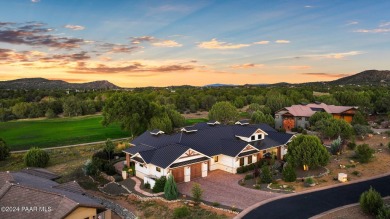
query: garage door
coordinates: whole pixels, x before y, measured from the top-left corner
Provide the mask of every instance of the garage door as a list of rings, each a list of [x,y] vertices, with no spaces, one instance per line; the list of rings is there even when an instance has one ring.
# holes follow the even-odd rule
[[[197,163],[199,164],[195,164],[191,165],[191,180],[197,178],[201,177],[202,176],[201,167],[202,163]]]
[[[174,178],[176,183],[184,182],[184,167],[182,167],[178,168],[172,169],[172,174]]]

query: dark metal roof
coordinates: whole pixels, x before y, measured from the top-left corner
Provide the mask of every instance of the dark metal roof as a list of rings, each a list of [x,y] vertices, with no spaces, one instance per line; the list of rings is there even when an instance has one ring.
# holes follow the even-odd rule
[[[252,154],[258,153],[260,151],[256,150],[249,150],[251,151],[247,151],[239,154],[238,155],[237,157],[241,157],[246,156]]]
[[[205,161],[209,159],[208,157],[203,157],[199,158],[191,160],[181,162],[172,164],[171,166],[170,164],[170,168],[180,167],[181,166],[185,166],[191,164],[197,163]]]
[[[131,159],[141,163],[144,163],[144,160],[142,158],[138,157],[132,157]]]
[[[153,135],[148,131],[133,140],[134,147],[129,148],[123,151],[131,154],[135,154],[139,152],[146,163],[151,163],[160,167],[165,168],[173,162],[189,148],[199,152],[209,157],[222,154],[234,157],[238,154],[249,144],[260,150],[286,144],[293,135],[285,133],[279,133],[267,124],[257,124],[241,126],[239,125],[219,125],[213,126],[206,123],[199,123],[191,127],[199,131],[193,133],[181,132],[170,135],[165,134],[157,135]],[[245,142],[235,136],[242,136],[249,137],[258,129],[260,129],[267,133],[265,139],[252,142]]]

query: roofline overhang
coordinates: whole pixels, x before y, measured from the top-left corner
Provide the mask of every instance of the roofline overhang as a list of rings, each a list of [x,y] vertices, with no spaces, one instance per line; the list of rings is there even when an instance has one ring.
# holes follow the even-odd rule
[[[233,157],[236,158],[237,158],[238,155],[242,152],[243,152],[244,149],[248,146],[250,146],[254,148],[255,150],[260,151],[260,150],[253,146],[254,145],[248,144],[247,145],[246,144],[244,148],[243,146],[243,149]]]
[[[210,159],[211,159],[211,157],[204,154],[198,151],[191,148],[188,148],[186,151],[176,158],[173,162],[169,164],[166,168],[170,168],[171,165],[176,161],[189,150],[191,150],[195,151],[204,156]]]

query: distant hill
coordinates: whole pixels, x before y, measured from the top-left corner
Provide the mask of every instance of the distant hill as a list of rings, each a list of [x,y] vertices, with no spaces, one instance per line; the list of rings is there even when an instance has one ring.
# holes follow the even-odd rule
[[[94,89],[119,89],[121,88],[105,80],[101,81],[96,81],[85,83],[71,83],[60,80],[52,80],[41,78],[22,78],[24,79],[19,79],[7,81],[0,81],[0,89],[76,89],[81,90],[85,89],[89,90]]]
[[[231,86],[237,86],[233,84],[223,84],[218,83],[214,84],[204,85],[204,87],[216,87]]]
[[[390,71],[388,70],[368,70],[349,76],[345,77],[329,82],[329,84],[338,85],[354,84],[359,85],[371,84],[374,85],[383,83],[388,84],[390,84]]]

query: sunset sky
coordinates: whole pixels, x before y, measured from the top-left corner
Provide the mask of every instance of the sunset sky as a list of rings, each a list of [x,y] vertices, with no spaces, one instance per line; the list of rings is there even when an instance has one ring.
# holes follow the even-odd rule
[[[295,83],[310,81],[321,81],[332,80],[369,69],[390,70],[390,1],[384,0],[338,0],[289,1],[267,0],[238,1],[143,1],[101,0],[2,0],[0,4],[0,80],[37,77],[64,80],[70,82],[85,82],[97,80],[106,80],[123,87],[161,86],[189,84],[194,85],[204,85],[213,83],[250,84],[285,82]]]

